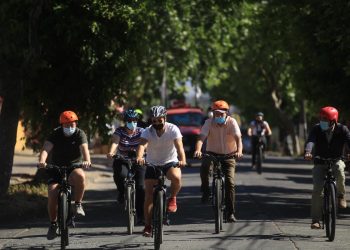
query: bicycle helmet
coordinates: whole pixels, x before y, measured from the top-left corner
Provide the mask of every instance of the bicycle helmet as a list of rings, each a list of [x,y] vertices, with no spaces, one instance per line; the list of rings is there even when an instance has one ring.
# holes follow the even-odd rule
[[[320,113],[320,117],[323,117],[330,121],[332,121],[337,122],[338,120],[338,110],[335,108],[330,106],[326,106],[326,107],[321,108]]]
[[[258,112],[257,114],[256,112],[256,116],[262,116],[263,118],[264,114],[262,112]]]
[[[141,109],[135,109],[136,114],[137,112],[141,117],[143,114],[143,113]]]
[[[137,119],[139,118],[139,114],[135,111],[137,110],[131,109],[129,109],[125,111],[124,110],[123,117],[125,121],[129,119]]]
[[[213,111],[218,110],[224,110],[228,111],[229,110],[229,106],[227,102],[222,100],[218,100],[218,101],[213,102],[211,108]]]
[[[78,118],[76,114],[72,111],[65,111],[61,113],[59,119],[60,124],[68,123],[76,121],[78,121]]]
[[[159,117],[166,117],[167,111],[165,107],[161,106],[153,106],[152,108],[151,106],[150,112],[150,116],[151,118],[156,117],[154,118]]]

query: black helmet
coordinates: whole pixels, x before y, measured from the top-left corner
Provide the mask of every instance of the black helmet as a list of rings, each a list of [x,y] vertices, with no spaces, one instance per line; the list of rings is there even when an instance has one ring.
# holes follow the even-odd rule
[[[139,114],[133,109],[129,109],[125,111],[124,110],[123,117],[125,121],[129,119],[137,119],[139,118]]]
[[[165,107],[161,106],[153,106],[152,108],[151,106],[150,112],[150,116],[151,118],[156,117],[165,117],[167,113],[167,111]]]

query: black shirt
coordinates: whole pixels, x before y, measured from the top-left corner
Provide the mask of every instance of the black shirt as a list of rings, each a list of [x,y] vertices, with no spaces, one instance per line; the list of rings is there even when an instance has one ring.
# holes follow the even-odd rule
[[[350,147],[350,133],[347,127],[339,123],[338,122],[335,126],[331,140],[328,142],[326,134],[327,132],[323,131],[318,123],[312,129],[309,135],[307,142],[314,142],[314,155],[319,156],[325,158],[337,158],[342,156],[345,143],[347,143]]]
[[[82,161],[82,155],[80,147],[83,143],[87,143],[87,138],[85,133],[81,129],[77,128],[73,135],[68,137],[64,135],[62,127],[58,127],[52,133],[47,140],[54,145],[52,151],[51,150],[52,156],[52,163],[59,166],[66,166],[72,163]]]

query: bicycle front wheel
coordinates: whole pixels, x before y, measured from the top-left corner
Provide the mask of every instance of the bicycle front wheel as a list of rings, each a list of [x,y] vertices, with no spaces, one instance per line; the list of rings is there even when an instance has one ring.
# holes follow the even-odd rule
[[[214,195],[215,195],[214,205],[215,221],[215,233],[219,234],[222,227],[221,223],[222,223],[222,200],[222,179],[217,178],[214,183],[215,183]]]
[[[156,194],[154,206],[153,211],[153,220],[154,240],[154,245],[156,250],[160,249],[160,245],[162,244],[163,240],[163,221],[164,213],[163,215],[164,209],[163,191],[158,191]]]
[[[68,219],[68,194],[64,192],[62,192],[59,199],[60,199],[59,202],[59,225],[61,237],[61,249],[65,249],[68,244],[69,244],[68,231],[67,221]]]
[[[326,236],[328,237],[329,241],[333,241],[335,237],[336,219],[336,191],[335,185],[334,183],[330,183],[324,191],[324,221],[326,228]]]
[[[134,220],[135,216],[134,205],[134,199],[135,191],[132,186],[127,186],[126,194],[127,204],[128,223],[128,233],[130,236],[133,232],[134,228]]]

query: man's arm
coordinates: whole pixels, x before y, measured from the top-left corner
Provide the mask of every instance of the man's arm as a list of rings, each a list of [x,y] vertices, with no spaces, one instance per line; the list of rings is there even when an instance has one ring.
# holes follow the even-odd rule
[[[234,138],[236,142],[237,146],[237,151],[236,156],[237,158],[241,158],[243,155],[243,148],[242,139],[241,135],[234,135]]]
[[[114,134],[113,134],[112,138],[112,142],[111,146],[109,150],[109,153],[107,154],[107,158],[112,158],[115,154],[116,150],[117,150],[120,139],[120,137],[118,135]]]
[[[91,160],[89,151],[88,146],[88,144],[86,143],[84,143],[80,145],[80,149],[82,153],[83,157],[83,161],[84,160],[82,164],[83,168],[89,168],[91,165]]]
[[[41,152],[39,156],[39,162],[38,167],[40,168],[45,167],[47,158],[49,153],[52,149],[54,145],[49,141],[45,141]]]
[[[174,140],[174,144],[176,148],[178,155],[179,159],[179,163],[180,167],[182,167],[186,165],[186,158],[183,146],[182,138],[178,138]]]
[[[270,127],[268,123],[266,123],[266,135],[269,136],[272,134],[271,128]]]
[[[141,137],[140,144],[138,146],[136,153],[136,160],[138,164],[143,165],[145,164],[145,159],[143,158],[145,150],[147,146],[148,141],[144,138]]]
[[[196,143],[195,148],[194,157],[196,157],[200,158],[202,156],[202,152],[201,151],[203,143],[206,138],[206,136],[202,134],[201,133],[198,137],[198,139]]]

